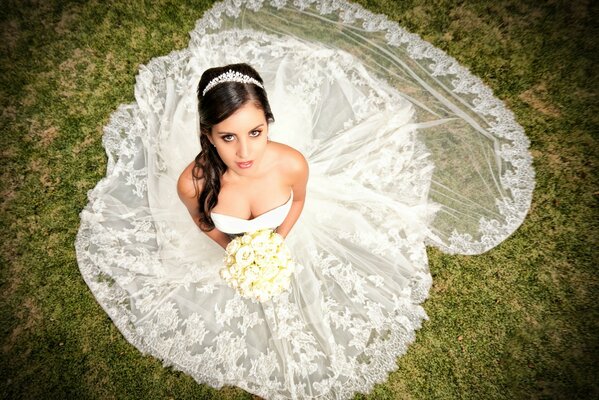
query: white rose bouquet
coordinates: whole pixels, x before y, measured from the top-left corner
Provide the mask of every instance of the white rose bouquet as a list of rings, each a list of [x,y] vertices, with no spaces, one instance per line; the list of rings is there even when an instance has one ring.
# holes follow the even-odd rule
[[[288,289],[290,284],[290,279],[295,269],[295,264],[292,260],[290,253],[282,237],[271,229],[264,229],[253,232],[246,233],[233,239],[227,246],[224,261],[224,266],[220,271],[221,278],[226,281],[229,286],[238,291],[241,296],[263,302]]]

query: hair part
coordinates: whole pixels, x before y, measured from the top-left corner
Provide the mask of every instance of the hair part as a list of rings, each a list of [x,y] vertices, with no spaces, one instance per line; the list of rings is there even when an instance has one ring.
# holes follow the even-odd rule
[[[267,123],[275,122],[265,90],[252,83],[224,82],[218,84],[202,95],[203,90],[211,80],[230,70],[236,71],[253,78],[263,84],[263,80],[255,69],[248,64],[242,63],[207,69],[202,75],[197,90],[200,127],[200,135],[201,151],[196,157],[192,174],[198,198],[200,230],[205,231],[211,231],[215,226],[209,212],[218,204],[218,197],[221,187],[220,181],[227,168],[209,139],[213,126],[228,118],[249,101],[264,112]],[[198,180],[203,180],[202,190],[198,189]]]

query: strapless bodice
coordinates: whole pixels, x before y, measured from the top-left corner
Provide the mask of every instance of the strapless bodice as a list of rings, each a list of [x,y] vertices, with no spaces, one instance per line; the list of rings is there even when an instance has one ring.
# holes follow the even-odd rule
[[[224,233],[231,234],[238,234],[246,232],[252,232],[260,229],[269,228],[275,228],[283,222],[287,215],[290,209],[293,197],[293,192],[292,190],[290,196],[287,202],[252,219],[245,219],[212,212],[211,216],[215,226],[219,230]]]

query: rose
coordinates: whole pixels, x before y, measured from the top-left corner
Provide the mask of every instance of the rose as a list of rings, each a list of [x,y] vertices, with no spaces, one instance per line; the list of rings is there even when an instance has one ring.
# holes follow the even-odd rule
[[[250,265],[254,260],[254,252],[250,245],[244,245],[246,246],[241,246],[237,251],[235,255],[235,260],[238,265],[242,267],[244,267]]]
[[[235,254],[241,246],[241,245],[240,241],[236,238],[232,240],[231,240],[226,247],[226,254],[228,255]]]
[[[254,249],[256,253],[261,253],[265,251],[269,244],[271,237],[269,230],[262,230],[258,231],[252,235],[251,245],[253,249]]]

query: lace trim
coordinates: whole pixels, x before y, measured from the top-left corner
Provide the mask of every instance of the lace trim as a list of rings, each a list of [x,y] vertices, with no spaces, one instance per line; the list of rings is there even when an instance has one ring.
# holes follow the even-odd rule
[[[133,313],[130,293],[123,289],[130,281],[126,279],[114,279],[98,267],[110,262],[93,257],[88,248],[97,238],[94,228],[97,223],[89,212],[84,211],[81,216],[82,223],[75,243],[81,274],[103,308],[127,340],[142,352],[163,360],[163,365],[189,374],[199,382],[218,388],[228,385],[235,385],[265,398],[274,399],[313,397],[315,391],[321,398],[342,399],[351,397],[357,392],[369,392],[376,383],[384,382],[390,372],[396,369],[396,357],[403,355],[415,338],[415,330],[420,329],[422,320],[429,320],[424,310],[413,301],[424,301],[433,279],[426,270],[415,274],[403,293],[389,294],[393,307],[392,312],[385,314],[380,305],[364,297],[364,287],[368,281],[379,287],[383,287],[384,279],[376,275],[365,277],[356,274],[350,265],[331,255],[313,254],[318,261],[315,269],[322,270],[324,276],[334,277],[355,304],[362,304],[367,311],[369,322],[354,318],[332,298],[320,297],[320,304],[328,324],[353,336],[349,345],[360,351],[356,359],[347,356],[344,349],[331,340],[328,344],[333,349],[330,370],[334,375],[316,382],[309,388],[300,381],[289,387],[282,382],[273,380],[271,376],[278,364],[275,354],[269,350],[252,361],[249,373],[236,362],[244,354],[245,344],[242,338],[248,329],[263,323],[256,312],[250,312],[245,301],[237,296],[226,302],[224,308],[216,306],[214,310],[216,322],[222,326],[222,332],[209,342],[205,341],[209,333],[201,317],[195,313],[183,320],[172,302],[167,300],[158,305],[154,302],[177,288],[176,284],[153,283],[149,280],[136,295],[144,301],[134,305],[152,317],[143,325]],[[297,360],[287,360],[290,374],[307,375],[318,370],[318,361],[324,355],[316,349],[317,343],[306,328],[296,304],[290,301],[288,293],[279,297],[276,302],[264,304],[264,313],[268,320],[278,322],[270,327],[276,340],[284,340],[294,346],[293,353],[302,356]],[[212,293],[216,288],[210,285],[197,287],[198,293]],[[191,349],[196,345],[202,345],[206,350],[202,353],[192,354]],[[167,338],[163,337],[178,326],[185,327]],[[240,335],[235,335],[228,327],[239,329]],[[326,288],[321,288],[320,293],[327,293]]]

